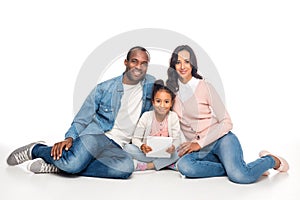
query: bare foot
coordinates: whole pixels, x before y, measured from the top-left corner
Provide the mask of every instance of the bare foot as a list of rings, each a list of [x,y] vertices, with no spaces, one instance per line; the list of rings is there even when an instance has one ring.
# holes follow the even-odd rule
[[[155,168],[154,163],[150,162],[152,163],[147,163],[147,169],[150,170],[154,169]]]

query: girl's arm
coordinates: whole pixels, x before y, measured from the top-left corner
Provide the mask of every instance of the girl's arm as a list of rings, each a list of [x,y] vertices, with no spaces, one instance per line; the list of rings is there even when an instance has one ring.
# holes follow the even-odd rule
[[[170,114],[170,117],[168,121],[170,121],[169,125],[172,126],[168,129],[171,130],[169,134],[169,136],[173,138],[173,144],[176,149],[180,144],[181,143],[181,139],[180,135],[181,133],[179,119],[176,113],[171,111],[170,110],[169,116]]]
[[[134,133],[132,139],[132,144],[136,145],[140,150],[141,148],[141,147],[144,143],[145,139],[147,136],[146,129],[147,131],[148,121],[151,120],[150,118],[149,120],[150,113],[148,112],[144,113],[139,120]]]

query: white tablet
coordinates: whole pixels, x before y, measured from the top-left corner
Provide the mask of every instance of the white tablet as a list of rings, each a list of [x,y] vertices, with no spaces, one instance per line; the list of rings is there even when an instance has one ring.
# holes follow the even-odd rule
[[[171,154],[167,152],[166,153],[167,148],[171,147],[172,145],[172,137],[167,137],[151,136],[147,136],[147,145],[151,147],[152,149],[152,151],[151,151],[146,154],[146,157],[150,157],[165,158],[170,158],[171,156]]]

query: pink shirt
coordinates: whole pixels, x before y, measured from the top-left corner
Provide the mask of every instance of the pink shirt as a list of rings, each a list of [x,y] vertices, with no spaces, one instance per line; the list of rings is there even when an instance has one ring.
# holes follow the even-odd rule
[[[156,116],[155,118],[155,113],[153,113],[153,118],[151,126],[151,130],[150,135],[152,136],[156,136],[169,137],[168,128],[168,116],[167,118],[168,114],[162,122],[157,121]]]
[[[232,123],[229,115],[221,99],[213,86],[209,83],[203,80],[193,78],[193,82],[198,81],[194,88],[191,88],[193,94],[182,100],[180,97],[180,87],[176,97],[175,102],[173,107],[173,111],[177,113],[180,121],[181,129],[187,141],[197,142],[202,148],[215,141],[229,132],[232,128]]]

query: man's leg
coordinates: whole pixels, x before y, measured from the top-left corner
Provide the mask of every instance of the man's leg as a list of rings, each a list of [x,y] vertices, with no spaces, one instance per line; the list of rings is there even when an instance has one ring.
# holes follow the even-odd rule
[[[111,143],[104,148],[101,152],[83,171],[79,173],[79,175],[96,177],[109,178],[124,179],[128,178],[132,174],[134,170],[134,166],[133,161],[130,155],[126,152],[114,142],[111,139]]]
[[[64,150],[63,149],[62,156],[59,160],[54,160],[51,156],[51,147],[40,144],[35,145],[32,151],[32,158],[41,158],[47,162],[56,166],[61,170],[72,174],[76,174],[84,170],[95,158],[106,146],[111,144],[111,141],[103,134],[100,135],[84,135],[74,139],[72,146],[68,151]]]

